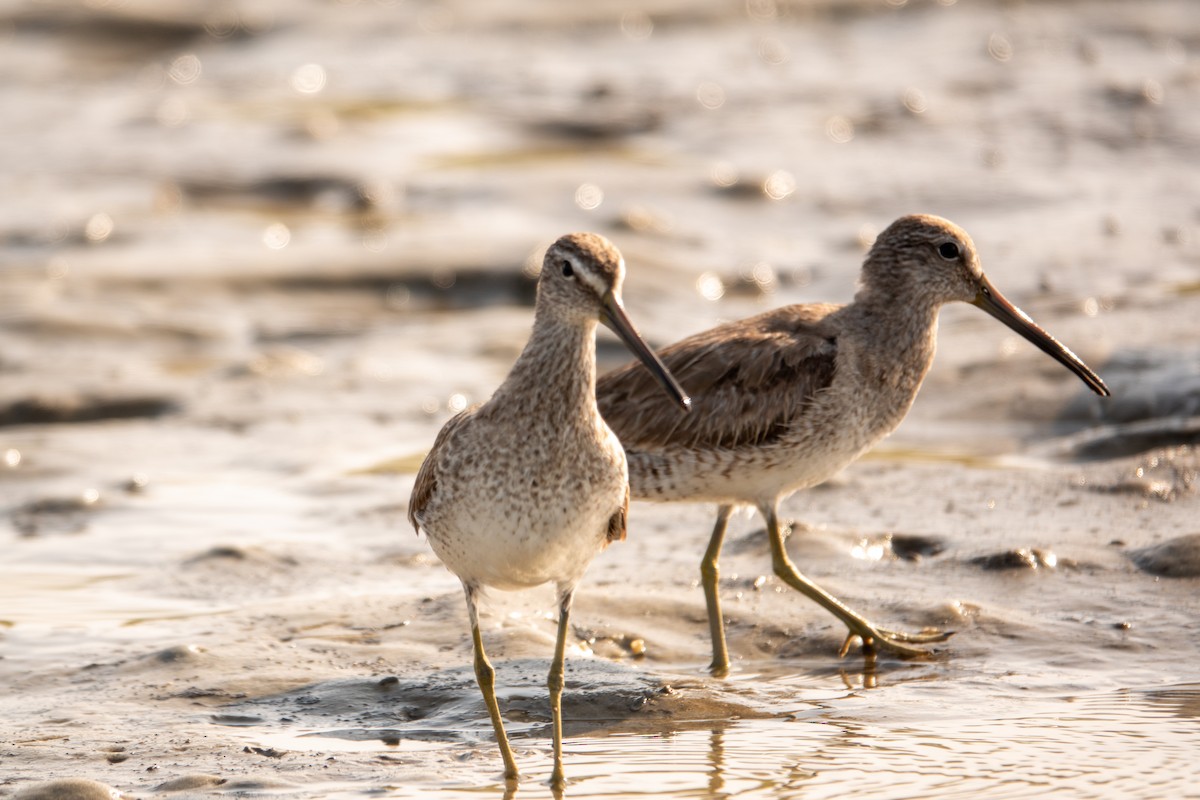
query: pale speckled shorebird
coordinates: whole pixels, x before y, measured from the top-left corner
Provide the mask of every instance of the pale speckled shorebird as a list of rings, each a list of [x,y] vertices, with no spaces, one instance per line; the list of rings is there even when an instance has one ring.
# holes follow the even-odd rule
[[[985,310],[1071,370],[1099,395],[1110,394],[1102,380],[1068,349],[1005,299],[983,275],[973,242],[962,228],[937,217],[916,215],[898,219],[879,236],[865,259],[858,292],[850,305],[809,304],[784,307],[697,334],[664,349],[659,355],[696,403],[692,415],[676,415],[657,398],[645,377],[628,366],[602,376],[597,384],[600,411],[626,447],[633,497],[653,501],[716,502],[719,506],[717,519],[701,568],[713,644],[712,672],[727,674],[729,663],[718,591],[718,559],[730,514],[737,504],[756,506],[766,520],[775,574],[836,616],[850,629],[842,654],[859,637],[869,657],[877,646],[904,655],[924,654],[926,645],[949,637],[945,632],[902,633],[878,627],[803,576],[788,557],[777,517],[779,501],[794,491],[820,484],[851,463],[897,427],[911,406],[934,357],[938,312],[947,301],[965,301]]]
[[[674,413],[688,409],[689,399],[637,333],[624,311],[620,297],[625,268],[618,250],[600,235],[579,233],[562,237],[547,250],[539,278],[532,335],[506,379],[486,403],[458,414],[444,425],[418,473],[409,504],[409,522],[425,532],[434,552],[463,583],[474,645],[476,677],[490,715],[509,780],[518,778],[518,770],[505,731],[495,694],[494,671],[486,655],[480,632],[477,601],[483,587],[514,590],[555,582],[558,592],[559,616],[556,645],[548,680],[552,716],[555,786],[563,783],[561,699],[565,642],[573,593],[589,563],[609,542],[625,539],[629,494],[625,451],[600,415],[595,402],[595,331],[598,320],[614,329],[674,401]]]

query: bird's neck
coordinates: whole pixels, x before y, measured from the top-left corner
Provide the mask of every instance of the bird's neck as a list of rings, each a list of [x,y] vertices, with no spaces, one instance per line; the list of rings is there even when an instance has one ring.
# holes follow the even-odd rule
[[[589,410],[595,414],[595,333],[597,322],[593,320],[565,320],[545,314],[538,314],[528,341],[505,381],[496,391],[495,397],[505,397],[505,403],[496,405],[511,409],[518,414],[540,414],[557,420],[561,415],[578,419],[584,417]]]
[[[919,296],[902,297],[863,289],[856,296],[854,306],[856,323],[865,331],[865,340],[873,342],[873,348],[863,354],[866,369],[888,386],[914,397],[932,363],[936,348],[936,339],[940,304]]]

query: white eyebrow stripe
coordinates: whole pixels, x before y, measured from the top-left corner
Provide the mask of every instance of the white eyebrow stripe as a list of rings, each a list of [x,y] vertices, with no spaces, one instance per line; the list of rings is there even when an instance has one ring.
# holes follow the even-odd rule
[[[602,296],[608,291],[608,287],[601,277],[594,272],[587,266],[580,265],[576,260],[576,272],[589,286],[595,292],[597,296]]]

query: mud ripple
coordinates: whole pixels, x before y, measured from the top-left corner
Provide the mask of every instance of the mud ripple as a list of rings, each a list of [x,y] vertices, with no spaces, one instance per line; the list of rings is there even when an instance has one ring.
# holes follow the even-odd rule
[[[14,795],[12,800],[132,800],[132,796],[124,793],[106,784],[89,779],[69,778],[39,783],[23,788]]]
[[[92,515],[100,505],[100,494],[89,491],[78,496],[62,497],[45,497],[30,501],[15,508],[10,516],[14,528],[22,537],[33,537],[49,533],[66,534],[82,533],[87,529]]]
[[[353,680],[319,683],[281,694],[228,705],[212,721],[224,725],[330,727],[303,735],[355,741],[450,741],[485,733],[491,727],[470,667],[462,667],[417,678],[388,677],[381,680]],[[770,712],[738,701],[688,678],[672,681],[601,660],[567,661],[568,678],[563,698],[565,726],[570,736],[599,731],[654,732],[689,729],[719,720],[770,717]],[[547,663],[541,659],[507,661],[497,665],[498,698],[512,735],[548,735],[550,712],[545,686]]]
[[[180,404],[176,399],[157,395],[103,396],[93,395],[62,395],[58,396],[31,397],[14,400],[0,406],[0,426],[46,424],[82,423],[106,420],[159,417],[180,410]]]

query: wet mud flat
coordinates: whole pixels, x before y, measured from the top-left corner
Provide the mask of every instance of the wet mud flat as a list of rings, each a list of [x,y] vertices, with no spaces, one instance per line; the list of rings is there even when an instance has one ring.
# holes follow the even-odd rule
[[[0,13],[0,64],[15,77],[0,97],[12,134],[0,163],[0,731],[0,797],[103,797],[110,787],[132,797],[504,795],[499,761],[473,675],[462,590],[403,521],[413,473],[444,419],[494,389],[527,336],[538,249],[562,232],[590,228],[613,238],[630,263],[626,301],[654,345],[785,302],[850,301],[864,245],[896,215],[919,211],[943,214],[970,230],[996,285],[1103,374],[1115,397],[1103,402],[974,308],[945,309],[935,367],[901,430],[837,479],[786,501],[791,558],[817,582],[888,627],[955,630],[934,659],[836,658],[841,626],[773,578],[760,519],[735,517],[721,566],[733,675],[713,680],[698,565],[713,521],[710,507],[634,504],[629,538],[598,558],[579,591],[566,670],[568,796],[1155,797],[1186,794],[1195,783],[1200,689],[1194,663],[1200,552],[1196,478],[1200,465],[1200,210],[1185,171],[1200,142],[1200,16],[1190,3],[664,3],[578,7],[298,3],[161,8],[126,4],[17,4]],[[491,596],[484,631],[529,797],[549,796],[550,745],[544,683],[555,631],[551,590]],[[603,367],[624,361],[617,344],[601,338]]]
[[[957,631],[936,659],[906,662],[883,658],[870,670],[856,654],[837,660],[841,628],[770,575],[766,540],[756,520],[738,519],[722,566],[734,675],[723,681],[707,677],[707,628],[695,564],[707,536],[708,509],[637,506],[640,536],[598,558],[578,602],[565,699],[570,793],[651,792],[650,784],[699,797],[714,779],[748,796],[831,795],[862,787],[888,794],[886,775],[907,791],[995,796],[1054,787],[1068,796],[1091,785],[1099,793],[1181,791],[1190,774],[1200,691],[1178,637],[1194,623],[1194,579],[1169,575],[1197,567],[1197,536],[1139,535],[1151,518],[1157,530],[1185,529],[1197,454],[1180,448],[1143,457],[1031,470],[879,458],[865,463],[789,509],[815,522],[794,524],[790,551],[816,580],[877,617],[912,628],[934,625]],[[275,530],[231,536],[218,521],[241,515],[222,508],[168,555],[151,546],[191,488],[145,487],[137,510],[97,512],[87,532],[48,534],[24,541],[66,551],[65,537],[122,537],[148,564],[80,565],[47,578],[25,569],[27,611],[6,628],[7,758],[14,790],[51,776],[88,777],[138,796],[221,796],[237,792],[340,797],[385,790],[400,797],[503,788],[489,724],[474,682],[460,589],[414,537],[396,537],[394,511],[378,511],[387,480],[324,476],[284,479],[295,506],[273,515]],[[520,794],[548,797],[549,737],[544,682],[554,634],[553,595],[548,591],[495,595],[484,620],[499,675],[501,700],[527,780]],[[364,510],[351,535],[312,532],[339,528],[326,498],[304,501],[316,482],[335,484],[342,506]],[[959,487],[957,513],[929,513],[919,488],[954,480]],[[241,486],[250,507],[279,504],[277,486]],[[103,520],[122,512],[145,518],[144,526]],[[1013,776],[1013,758],[1027,767]]]

